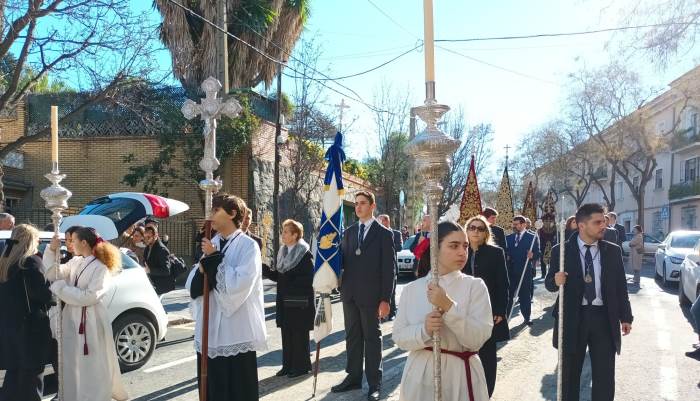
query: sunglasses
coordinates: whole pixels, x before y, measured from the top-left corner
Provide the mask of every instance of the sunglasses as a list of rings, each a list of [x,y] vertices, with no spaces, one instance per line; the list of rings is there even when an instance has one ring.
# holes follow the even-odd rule
[[[469,231],[477,231],[483,233],[487,231],[487,228],[483,226],[470,225],[467,229]]]

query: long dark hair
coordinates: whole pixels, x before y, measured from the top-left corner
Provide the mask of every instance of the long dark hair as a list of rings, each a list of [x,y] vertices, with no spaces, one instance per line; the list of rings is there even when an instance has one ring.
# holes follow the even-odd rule
[[[464,228],[455,222],[450,220],[446,220],[448,221],[443,221],[438,224],[438,246],[440,247],[445,237],[453,232],[460,231],[464,232]],[[427,275],[430,270],[430,249],[428,248],[423,254],[420,259],[418,265],[417,271],[416,273],[419,278]],[[429,241],[431,239],[425,239]]]

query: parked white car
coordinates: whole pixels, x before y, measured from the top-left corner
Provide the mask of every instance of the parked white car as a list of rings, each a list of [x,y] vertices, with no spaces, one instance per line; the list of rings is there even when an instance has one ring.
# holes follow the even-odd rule
[[[403,274],[415,276],[414,267],[414,263],[415,257],[410,250],[411,245],[412,245],[416,238],[416,235],[410,237],[405,241],[401,250],[396,254],[398,265],[399,275]]]
[[[679,299],[679,303],[684,306],[692,304],[700,295],[700,241],[698,241],[690,254],[688,254],[680,266],[679,285],[678,291]]]
[[[661,241],[647,234],[643,234],[644,244],[644,255],[653,255],[656,253],[658,246],[661,242]],[[629,255],[630,250],[629,243],[632,239],[634,237],[634,233],[626,233],[626,238],[622,245],[622,250],[624,255]]]
[[[156,343],[166,337],[168,319],[167,315],[143,268],[125,253],[126,249],[122,249],[122,270],[113,277],[112,284],[109,292],[104,295],[103,302],[108,312],[113,332],[115,346],[122,372],[138,369],[148,361],[154,352]],[[39,249],[41,253],[53,238],[54,232],[41,231],[40,236],[40,244]],[[9,239],[11,231],[2,230],[0,234],[0,240]],[[62,241],[64,234],[60,234]],[[65,247],[61,250],[65,252]]]
[[[655,255],[655,273],[656,277],[660,277],[664,286],[670,281],[679,281],[680,267],[687,255],[690,254],[697,243],[700,239],[700,231],[675,231],[668,234],[664,241],[659,245]]]

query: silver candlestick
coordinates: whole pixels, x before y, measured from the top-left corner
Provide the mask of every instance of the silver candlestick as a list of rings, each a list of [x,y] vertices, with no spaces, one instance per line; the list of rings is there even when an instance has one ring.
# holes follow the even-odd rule
[[[53,161],[51,172],[44,176],[53,184],[42,190],[39,195],[46,201],[46,208],[52,212],[51,220],[52,220],[55,235],[59,235],[59,228],[62,218],[62,214],[68,207],[68,200],[72,195],[71,191],[60,185],[65,176],[59,172],[58,161]],[[58,384],[57,397],[58,401],[63,401],[63,357],[62,334],[62,301],[57,298],[56,315],[57,322],[56,327],[57,355],[58,372],[56,372]],[[56,275],[55,279],[59,280],[60,260],[60,247],[55,254],[55,258],[53,262],[53,267]]]
[[[425,192],[427,196],[429,213],[431,217],[430,254],[431,280],[434,285],[439,285],[438,261],[438,240],[437,229],[439,216],[438,207],[443,191],[441,182],[447,173],[451,162],[451,156],[460,145],[460,141],[448,137],[437,127],[437,123],[450,108],[446,105],[438,104],[435,98],[435,82],[426,82],[426,99],[424,104],[413,109],[422,121],[427,124],[426,128],[409,143],[406,152],[414,158],[416,171],[425,183]],[[440,336],[438,331],[432,333],[433,339],[434,395],[434,400],[438,401],[442,400],[441,383],[441,375]]]

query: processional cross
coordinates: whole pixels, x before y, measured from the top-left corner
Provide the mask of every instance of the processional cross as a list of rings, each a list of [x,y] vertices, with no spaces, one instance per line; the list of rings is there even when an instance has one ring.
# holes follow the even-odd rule
[[[242,111],[242,107],[233,97],[224,101],[216,95],[222,87],[221,83],[213,77],[209,77],[200,85],[205,95],[200,104],[190,100],[186,100],[181,109],[184,116],[189,120],[198,115],[205,123],[203,132],[204,138],[204,154],[199,166],[205,173],[205,179],[199,182],[200,188],[205,191],[205,237],[211,239],[211,218],[213,194],[221,188],[222,184],[219,178],[215,179],[213,173],[219,167],[220,163],[216,156],[216,136],[217,120],[222,116],[235,117]],[[200,401],[207,401],[208,359],[206,355],[208,349],[209,311],[209,288],[207,276],[205,271],[203,283],[203,293],[201,350],[205,357],[201,358],[200,377]]]

